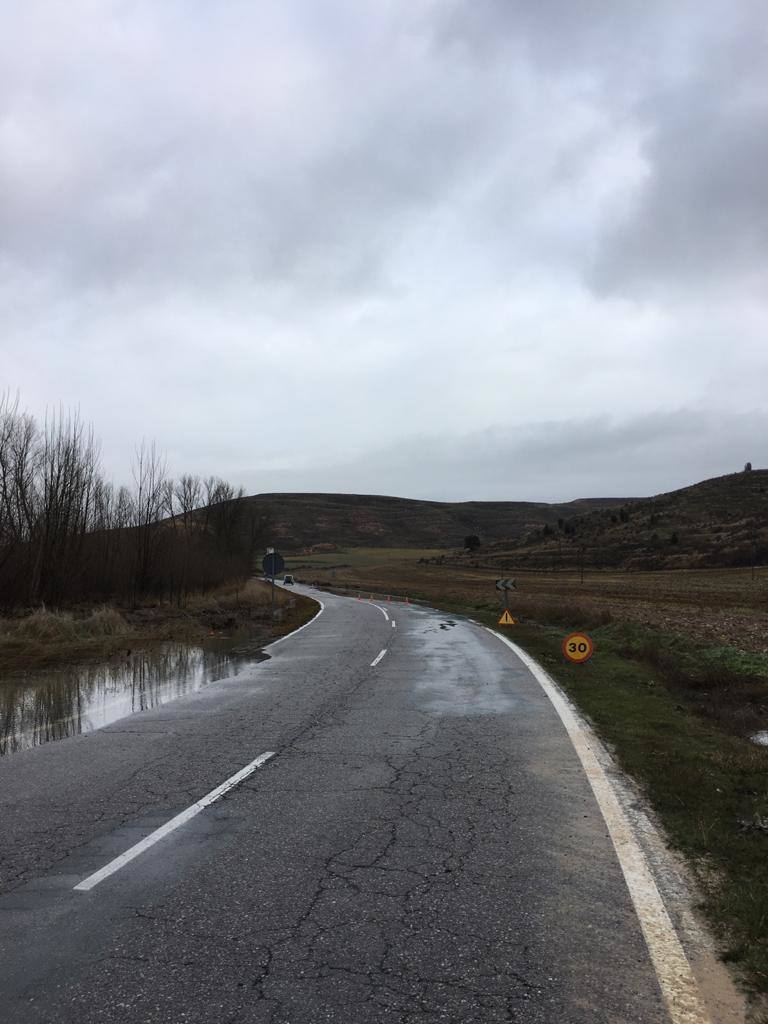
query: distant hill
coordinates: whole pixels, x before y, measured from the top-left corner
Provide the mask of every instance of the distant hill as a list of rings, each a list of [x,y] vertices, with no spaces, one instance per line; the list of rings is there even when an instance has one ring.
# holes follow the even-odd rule
[[[556,504],[529,502],[471,502],[451,503],[372,495],[306,493],[256,494],[243,499],[258,518],[270,520],[274,542],[289,552],[320,545],[383,547],[455,548],[463,546],[465,536],[477,533],[484,545],[504,540],[515,540],[545,526],[556,528],[558,520],[597,509],[605,509],[631,503],[634,499],[609,498],[581,499],[573,502]]]
[[[588,510],[578,502],[571,503],[571,514],[562,517],[560,522],[538,524],[524,535],[487,546],[480,557],[503,560],[521,568],[575,567],[583,556],[584,564],[595,567],[630,569],[651,569],[743,566],[753,564],[768,564],[768,470],[753,470],[710,479],[682,489],[621,504],[617,507]]]

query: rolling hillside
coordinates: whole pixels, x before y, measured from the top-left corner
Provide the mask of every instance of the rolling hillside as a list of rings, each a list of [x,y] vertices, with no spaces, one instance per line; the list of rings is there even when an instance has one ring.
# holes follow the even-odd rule
[[[261,494],[242,499],[259,520],[270,523],[269,533],[276,544],[287,552],[358,547],[452,549],[449,560],[553,569],[579,566],[581,561],[591,568],[647,569],[725,567],[768,563],[768,470],[753,470],[710,479],[678,490],[646,498],[584,498],[557,504],[530,502],[436,502],[385,496],[311,493]],[[479,535],[483,546],[476,554],[462,553],[464,537],[471,534]]]
[[[257,517],[271,521],[273,541],[285,550],[296,551],[319,545],[382,547],[454,548],[462,546],[465,535],[478,534],[485,544],[517,538],[545,525],[556,527],[558,520],[578,513],[617,506],[633,500],[617,498],[581,499],[571,503],[553,504],[526,502],[477,502],[447,503],[370,495],[293,493],[289,494],[260,494],[243,499]]]
[[[486,546],[479,557],[503,560],[520,567],[541,568],[575,567],[582,561],[590,567],[634,569],[696,568],[742,566],[768,563],[768,470],[753,470],[710,479],[685,488],[613,507],[586,511],[580,510],[555,522],[538,524],[524,536]]]

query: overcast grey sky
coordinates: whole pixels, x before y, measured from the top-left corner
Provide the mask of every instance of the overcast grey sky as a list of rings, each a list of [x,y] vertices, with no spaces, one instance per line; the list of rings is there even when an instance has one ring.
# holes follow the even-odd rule
[[[362,491],[441,499],[553,499],[654,493],[753,464],[768,465],[768,61],[764,3],[703,0],[370,0],[27,0],[5,6],[0,49],[0,389],[19,390],[24,405],[42,417],[48,405],[77,406],[102,438],[105,469],[118,480],[128,479],[132,449],[142,437],[158,440],[172,472],[219,473],[252,490]]]

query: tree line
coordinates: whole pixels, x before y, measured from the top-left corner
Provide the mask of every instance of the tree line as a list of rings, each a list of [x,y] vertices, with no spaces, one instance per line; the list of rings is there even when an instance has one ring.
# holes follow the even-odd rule
[[[86,600],[135,602],[150,596],[184,604],[187,594],[250,575],[256,551],[263,544],[269,524],[244,498],[244,491],[217,477],[202,478],[189,474],[172,479],[156,446],[142,442],[133,461],[131,486],[116,486],[106,479],[100,465],[100,447],[92,429],[76,412],[48,414],[43,424],[19,407],[18,398],[0,394],[0,606],[7,609],[44,603],[56,606]]]

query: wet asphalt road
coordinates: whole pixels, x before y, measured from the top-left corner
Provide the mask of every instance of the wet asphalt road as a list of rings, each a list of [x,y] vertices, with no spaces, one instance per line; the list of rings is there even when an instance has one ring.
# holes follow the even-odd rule
[[[322,1022],[537,1022],[654,1024],[667,1020],[653,971],[605,824],[567,735],[544,693],[515,655],[484,629],[436,612],[399,604],[385,606],[389,619],[373,604],[323,595],[327,610],[304,630],[271,649],[272,658],[250,672],[92,733],[7,757],[0,762],[0,1016],[4,1024],[71,1022],[315,1024]],[[73,892],[73,886],[269,749],[277,755],[237,788],[88,893]]]

